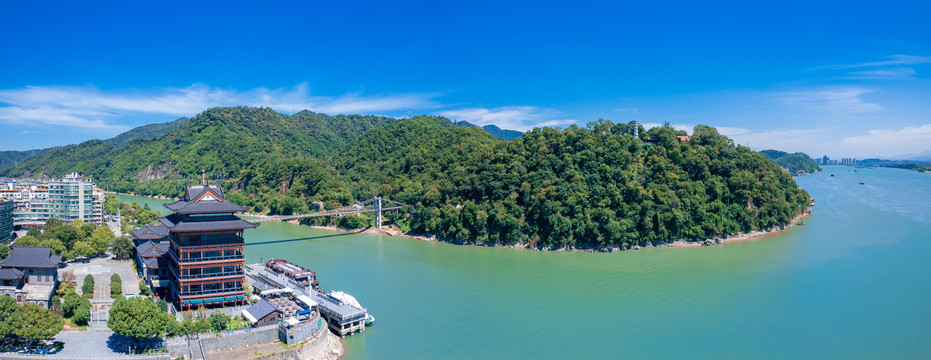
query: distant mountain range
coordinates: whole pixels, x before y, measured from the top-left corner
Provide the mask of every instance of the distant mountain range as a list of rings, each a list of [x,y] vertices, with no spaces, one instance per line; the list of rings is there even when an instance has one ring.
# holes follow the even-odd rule
[[[104,141],[117,147],[121,147],[131,140],[142,138],[143,139],[153,138],[161,136],[189,122],[190,118],[180,118],[171,122],[151,124],[137,127]]]
[[[901,160],[906,161],[927,162],[931,162],[931,149],[923,152],[915,154],[902,154],[891,157],[890,159]]]
[[[481,127],[486,132],[491,135],[500,139],[505,140],[513,140],[521,137],[524,133],[519,131],[502,129],[495,125],[486,125]],[[454,123],[458,126],[467,127],[479,127],[473,124],[466,121],[458,121]]]
[[[0,170],[13,167],[20,163],[24,159],[29,156],[38,153],[42,151],[40,148],[36,150],[18,151],[13,150],[7,151],[0,151]]]
[[[134,128],[109,139],[102,140],[102,144],[108,144],[118,148],[126,145],[130,142],[137,139],[153,139],[163,136],[180,127],[190,122],[190,118],[183,117],[170,122],[150,124]],[[76,149],[75,145],[67,145],[52,148],[23,151],[0,151],[0,171],[14,167],[31,155],[37,154],[47,150],[60,149]],[[521,137],[524,133],[513,130],[502,129],[494,125],[486,125],[481,128],[494,137],[505,140],[511,140]],[[318,114],[305,110],[293,115],[297,118],[306,118],[310,117],[319,119],[334,118],[323,114]],[[461,121],[454,124],[466,127],[478,127],[468,122]],[[348,131],[365,129],[356,129],[348,124],[337,125]],[[341,115],[336,118],[356,119],[365,116],[357,115],[345,116]],[[387,120],[372,125],[381,126],[395,119],[382,118]],[[335,139],[340,136],[330,135],[322,135],[323,138]],[[60,155],[60,151],[52,151],[49,155]],[[338,143],[331,146],[343,146],[343,141]],[[343,137],[351,137],[351,134],[342,134]],[[91,140],[92,143],[101,140]]]

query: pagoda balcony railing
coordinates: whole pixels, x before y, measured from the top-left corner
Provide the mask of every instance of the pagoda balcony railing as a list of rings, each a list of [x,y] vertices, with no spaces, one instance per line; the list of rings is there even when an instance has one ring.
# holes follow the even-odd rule
[[[209,262],[216,261],[239,260],[244,260],[244,255],[240,254],[239,255],[219,256],[204,257],[194,258],[190,258],[179,259],[174,252],[170,252],[172,257],[179,263],[186,263]]]
[[[243,276],[245,271],[238,271],[226,272],[210,273],[206,274],[184,275],[180,275],[177,277],[181,280],[206,279],[213,278],[218,278],[236,276]]]
[[[181,292],[180,296],[184,297],[189,296],[195,296],[216,294],[227,293],[241,293],[246,290],[243,288],[228,288],[224,289],[204,290],[199,291],[195,291]]]
[[[198,246],[219,245],[232,244],[236,245],[240,244],[244,244],[244,237],[238,237],[227,239],[202,240],[192,241],[181,241],[174,237],[171,237],[171,241],[175,242],[178,246]]]

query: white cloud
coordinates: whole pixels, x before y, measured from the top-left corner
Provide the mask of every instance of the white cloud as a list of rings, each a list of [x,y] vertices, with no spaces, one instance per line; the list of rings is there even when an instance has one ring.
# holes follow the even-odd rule
[[[850,73],[850,78],[857,79],[906,79],[916,75],[916,71],[912,68],[903,67],[905,68],[876,69],[872,70],[854,71]]]
[[[524,131],[537,127],[566,126],[577,122],[577,120],[564,118],[561,113],[555,110],[540,108],[532,106],[508,106],[491,109],[485,108],[466,108],[439,112],[439,115],[461,121],[466,121],[479,126],[493,124],[505,129]]]
[[[94,87],[55,87],[31,86],[19,89],[0,90],[0,102],[8,106],[0,106],[0,121],[19,124],[53,125],[87,129],[122,129],[126,127],[110,123],[120,117],[138,114],[160,114],[176,116],[191,116],[213,106],[263,106],[290,113],[305,110],[334,114],[339,113],[363,113],[434,108],[438,106],[432,99],[438,95],[425,93],[362,95],[353,93],[335,97],[311,95],[307,83],[290,88],[269,89],[261,87],[244,91],[211,87],[201,84],[197,84],[183,88],[165,88],[148,91],[102,91]]]
[[[919,153],[931,149],[931,124],[926,124],[894,129],[868,130],[866,134],[862,135],[847,137],[841,140],[841,145],[847,148],[854,149],[859,149],[861,153],[876,154],[880,156],[892,156],[903,153]]]
[[[881,110],[883,107],[878,104],[865,101],[862,96],[871,92],[873,90],[853,87],[847,88],[836,88],[777,93],[773,95],[773,99],[778,102],[787,107],[831,113],[857,113],[870,112]]]
[[[931,63],[931,56],[918,56],[898,54],[896,55],[888,56],[888,60],[876,62],[868,62],[843,65],[836,65],[834,66],[847,68],[868,67],[879,67],[886,66],[907,65],[918,64]]]
[[[919,56],[898,54],[896,55],[888,56],[887,60],[872,62],[867,62],[847,64],[838,64],[815,67],[809,70],[832,69],[857,68],[895,66],[931,63],[931,56]]]
[[[837,70],[848,71],[847,76],[840,78],[855,79],[871,79],[878,80],[901,79],[906,79],[914,77],[917,73],[915,69],[906,65],[917,65],[931,63],[931,56],[919,56],[898,54],[898,55],[887,56],[887,60],[880,61],[830,65],[815,67],[807,70]],[[870,69],[868,70],[850,71],[853,69]]]

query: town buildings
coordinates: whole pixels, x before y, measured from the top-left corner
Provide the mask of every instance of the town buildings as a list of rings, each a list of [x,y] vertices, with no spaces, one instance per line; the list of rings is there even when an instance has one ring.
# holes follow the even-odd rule
[[[57,271],[61,259],[61,255],[52,254],[49,247],[36,247],[12,246],[10,255],[0,262],[0,296],[5,295],[16,299],[18,303],[35,303],[43,307],[48,308],[50,300],[57,286]]]
[[[13,214],[14,202],[11,200],[6,200],[0,199],[0,243],[6,243],[12,240],[13,234]]]
[[[40,226],[49,218],[55,217],[68,224],[79,219],[85,222],[90,222],[102,224],[104,195],[103,191],[95,186],[93,182],[85,179],[77,173],[72,173],[59,180],[52,180],[42,183],[25,182],[21,183],[7,183],[5,187],[0,190],[0,197],[14,200],[14,222],[22,226]]]

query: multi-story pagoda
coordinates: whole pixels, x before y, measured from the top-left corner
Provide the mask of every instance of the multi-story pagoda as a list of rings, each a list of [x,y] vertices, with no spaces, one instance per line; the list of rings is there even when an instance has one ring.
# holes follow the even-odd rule
[[[182,310],[192,309],[202,306],[227,306],[247,304],[244,282],[243,233],[245,229],[258,227],[258,224],[243,220],[234,214],[248,209],[226,200],[220,185],[207,185],[204,181],[203,185],[187,186],[184,199],[164,206],[175,213],[158,219],[168,230],[170,246],[168,266],[171,273],[170,291],[173,302]]]

